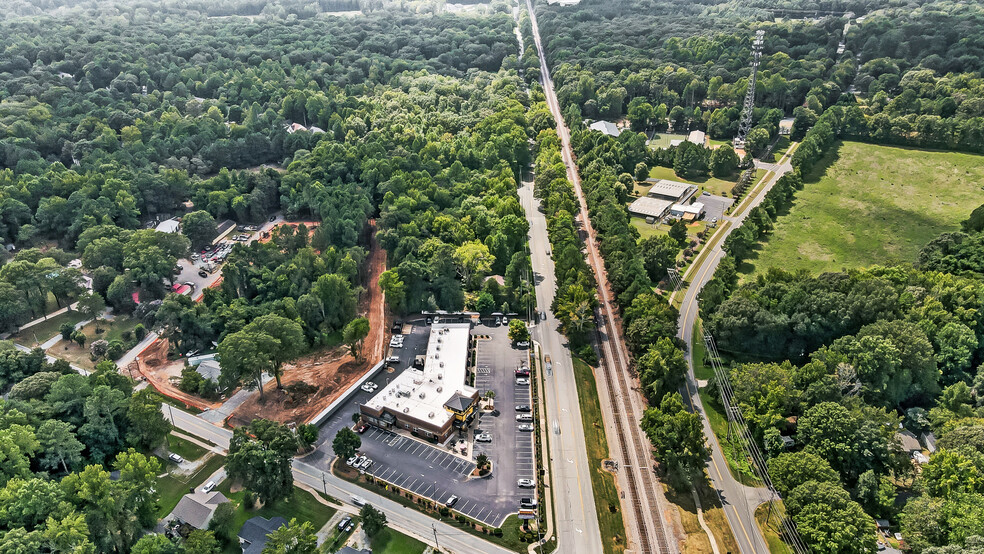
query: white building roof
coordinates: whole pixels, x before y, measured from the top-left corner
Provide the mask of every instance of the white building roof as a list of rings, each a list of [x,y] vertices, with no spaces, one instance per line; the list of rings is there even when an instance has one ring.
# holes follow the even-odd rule
[[[607,135],[615,137],[619,136],[621,132],[614,123],[600,120],[593,123],[588,127],[592,130],[599,131]]]
[[[705,142],[705,134],[703,131],[695,130],[690,132],[688,136],[687,141],[703,146]]]
[[[673,203],[673,201],[647,196],[636,199],[628,208],[628,212],[645,217],[652,217],[659,218],[663,216]]]
[[[704,209],[704,204],[700,202],[695,202],[689,205],[685,204],[673,204],[669,210],[673,213],[692,213],[696,215],[700,215]]]
[[[155,229],[160,232],[169,233],[177,233],[179,229],[179,222],[176,218],[172,218],[164,221],[157,225]]]
[[[443,406],[459,392],[466,396],[474,395],[478,390],[465,384],[468,355],[470,323],[435,323],[431,328],[423,370],[409,368],[390,382],[364,405],[378,411],[386,409],[441,427],[454,416]]]
[[[662,179],[655,180],[649,179],[646,183],[653,183],[648,193],[648,196],[678,201],[682,201],[688,198],[697,190],[697,185]]]

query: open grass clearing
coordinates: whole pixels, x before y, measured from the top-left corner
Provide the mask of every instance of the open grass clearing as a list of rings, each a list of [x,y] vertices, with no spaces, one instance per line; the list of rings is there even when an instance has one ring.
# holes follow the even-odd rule
[[[158,518],[163,518],[173,510],[182,496],[189,492],[190,488],[198,488],[207,478],[224,465],[225,456],[212,455],[196,472],[189,476],[170,474],[159,479],[156,486],[160,496],[157,514]]]
[[[90,370],[94,369],[99,360],[92,361],[89,347],[94,340],[104,340],[108,342],[119,340],[123,342],[125,348],[134,346],[137,341],[132,336],[132,331],[139,322],[136,318],[120,317],[112,320],[105,320],[93,321],[78,329],[88,337],[85,346],[79,346],[76,342],[62,340],[47,350],[53,356],[64,359],[77,366]],[[129,341],[123,340],[123,334],[129,332],[131,337]]]
[[[371,538],[371,549],[374,554],[420,554],[427,548],[426,544],[418,540],[388,528],[384,528],[376,536]]]
[[[295,486],[291,497],[257,508],[247,509],[244,503],[245,490],[241,489],[231,493],[232,483],[231,479],[225,479],[215,489],[220,491],[236,505],[234,521],[232,528],[237,532],[247,520],[258,515],[268,519],[279,516],[289,521],[296,518],[299,523],[310,522],[315,530],[320,530],[335,513],[335,509],[322,503],[311,493]],[[223,552],[236,553],[241,552],[238,542],[232,541]]]
[[[11,335],[10,339],[19,344],[24,346],[33,347],[50,339],[60,333],[61,324],[68,323],[75,325],[83,320],[83,316],[76,310],[72,310],[49,318],[44,321]]]
[[[625,526],[620,509],[619,493],[617,489],[614,475],[602,469],[602,461],[608,457],[609,450],[602,418],[600,403],[594,374],[591,367],[580,359],[574,358],[575,379],[578,384],[577,391],[585,437],[589,465],[591,469],[591,478],[599,520],[599,525],[603,539],[603,546],[606,553],[619,553],[625,551]]]
[[[742,265],[741,272],[747,275],[762,274],[772,267],[794,270],[804,269],[816,273],[883,264],[910,263],[916,260],[919,250],[941,233],[955,231],[972,210],[984,202],[984,156],[970,154],[874,145],[855,142],[836,143],[813,172],[806,176],[804,189],[798,192],[789,213],[781,213],[773,231]]]
[[[711,194],[730,198],[732,189],[740,176],[740,173],[736,173],[730,179],[723,179],[711,176],[687,179],[677,175],[672,168],[657,166],[650,169],[650,178],[669,180],[697,185],[699,189],[696,193],[697,198],[705,191]],[[635,190],[640,196],[648,193],[650,186],[640,183],[636,185]],[[753,183],[757,183],[761,176],[765,174],[765,170],[757,169],[753,177]]]
[[[166,450],[171,453],[177,454],[188,461],[194,461],[205,455],[208,451],[207,449],[183,438],[170,434],[167,438]]]
[[[657,149],[663,149],[671,147],[671,142],[675,140],[680,140],[682,141],[687,139],[688,135],[684,134],[660,133],[654,133],[652,139],[650,139],[649,144],[650,148]]]

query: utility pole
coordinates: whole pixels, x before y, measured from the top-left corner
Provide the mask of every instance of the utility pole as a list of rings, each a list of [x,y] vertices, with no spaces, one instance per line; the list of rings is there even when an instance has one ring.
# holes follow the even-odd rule
[[[328,496],[327,489],[326,481],[326,477],[325,472],[322,472],[322,477],[324,492],[325,495]]]
[[[432,524],[432,528],[433,530],[436,548],[437,551],[440,552],[440,548],[438,540],[438,537],[435,524]]]

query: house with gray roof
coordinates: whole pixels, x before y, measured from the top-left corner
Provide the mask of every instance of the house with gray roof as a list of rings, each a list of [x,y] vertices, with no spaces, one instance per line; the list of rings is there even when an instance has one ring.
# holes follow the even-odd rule
[[[269,520],[260,516],[256,516],[246,521],[243,525],[238,534],[239,541],[243,554],[259,554],[263,551],[269,535],[281,527],[285,526],[289,523],[282,517],[274,517]]]
[[[191,526],[197,529],[206,529],[217,507],[221,504],[230,501],[221,492],[215,491],[207,493],[197,491],[183,496],[170,514],[169,518]]]

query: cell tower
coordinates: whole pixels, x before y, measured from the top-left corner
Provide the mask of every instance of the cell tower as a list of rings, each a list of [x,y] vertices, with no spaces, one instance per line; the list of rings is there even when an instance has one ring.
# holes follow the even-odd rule
[[[742,112],[739,123],[738,133],[734,140],[734,147],[739,150],[744,148],[747,134],[751,128],[755,94],[757,70],[759,66],[764,40],[765,30],[758,30],[756,32],[752,47],[753,58],[751,64],[751,75],[749,80],[749,84],[744,101]]]

